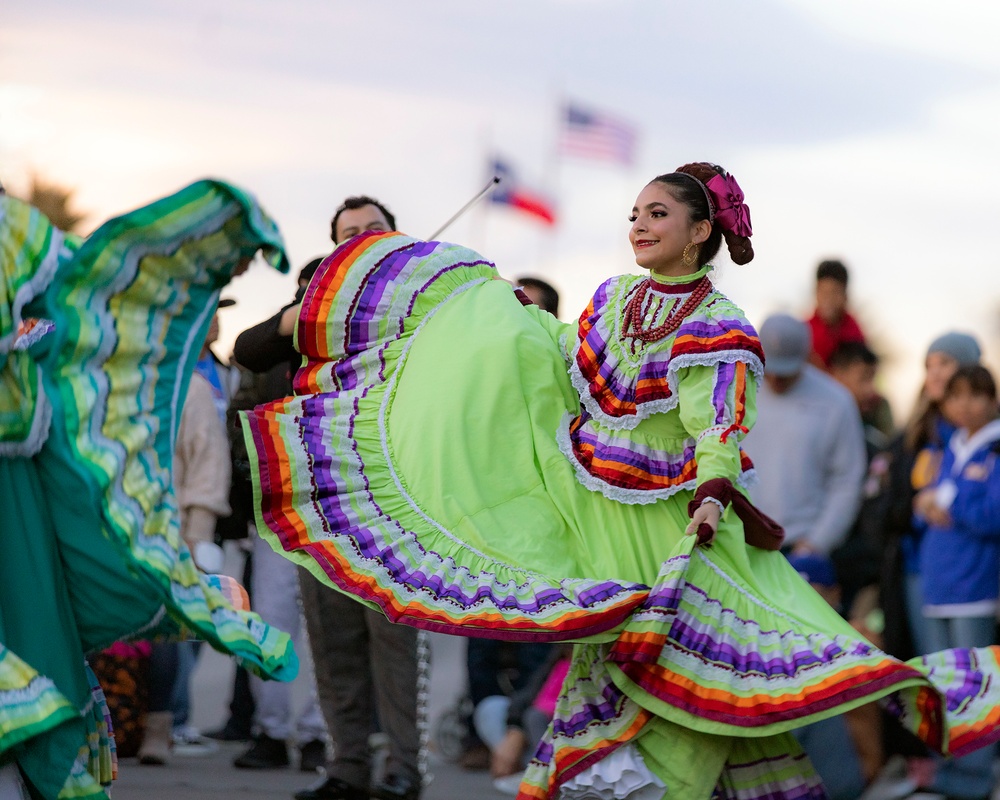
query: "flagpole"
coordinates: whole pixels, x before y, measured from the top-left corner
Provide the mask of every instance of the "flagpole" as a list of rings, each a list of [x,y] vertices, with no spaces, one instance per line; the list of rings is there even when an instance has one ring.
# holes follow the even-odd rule
[[[489,211],[490,204],[481,204],[473,217],[473,241],[478,252],[485,254],[487,250]],[[482,168],[482,164],[487,164],[490,170],[494,170],[494,140],[492,123],[481,126],[480,133],[480,164],[476,166],[477,171]]]
[[[499,176],[494,175],[483,189],[482,189],[470,200],[465,204],[451,217],[433,233],[428,237],[427,241],[433,241],[468,210],[471,208],[490,192],[501,180]]]
[[[552,278],[553,268],[558,256],[558,220],[562,218],[563,211],[561,199],[559,146],[562,128],[565,102],[565,95],[560,81],[549,90],[550,103],[554,97],[557,111],[554,134],[552,138],[545,167],[545,189],[552,198],[555,206],[557,222],[548,233],[541,238],[538,253],[538,271]]]

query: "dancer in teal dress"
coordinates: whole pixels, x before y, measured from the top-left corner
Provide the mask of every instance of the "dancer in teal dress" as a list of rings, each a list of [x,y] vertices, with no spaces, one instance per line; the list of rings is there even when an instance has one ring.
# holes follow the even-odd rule
[[[223,285],[261,249],[276,267],[288,269],[277,230],[248,194],[220,182],[202,181],[151,205],[105,223],[85,241],[62,234],[36,210],[12,197],[0,196],[0,775],[0,782],[23,783],[32,798],[102,798],[114,772],[113,747],[100,691],[85,661],[86,654],[126,637],[196,637],[238,657],[244,665],[265,677],[291,679],[298,667],[288,636],[233,605],[240,592],[223,577],[200,575],[180,538],[176,502],[171,489],[171,466],[177,427],[190,376]]]
[[[710,164],[690,164],[651,182],[636,199],[630,236],[638,263],[651,274],[617,276],[601,285],[576,324],[564,324],[537,308],[524,306],[487,260],[464,248],[391,233],[359,236],[338,248],[317,272],[302,303],[295,340],[304,362],[295,379],[295,397],[257,408],[246,416],[245,433],[254,468],[259,527],[275,547],[333,587],[383,611],[391,619],[431,630],[516,640],[578,642],[553,721],[522,782],[521,798],[777,798],[824,798],[822,785],[790,730],[880,698],[926,741],[943,752],[960,753],[996,739],[998,650],[951,651],[903,664],[866,642],[802,581],[779,552],[781,530],[748,502],[744,487],[753,480],[753,465],[738,443],[754,421],[756,388],[764,368],[758,335],[738,307],[711,284],[709,265],[724,241],[737,264],[751,260],[749,213],[734,178]]]

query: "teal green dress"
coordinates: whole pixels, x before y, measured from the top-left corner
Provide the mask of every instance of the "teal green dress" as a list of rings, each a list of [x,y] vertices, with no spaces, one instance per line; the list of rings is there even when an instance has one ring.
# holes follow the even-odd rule
[[[198,637],[235,656],[261,676],[290,680],[298,666],[288,635],[269,627],[256,615],[234,609],[219,580],[199,573],[181,540],[170,478],[174,439],[189,379],[221,290],[239,264],[263,249],[274,265],[287,269],[278,232],[249,195],[223,183],[203,181],[139,210],[107,222],[86,240],[65,236],[33,208],[13,198],[0,195],[0,747],[0,766],[14,761],[36,796],[48,799],[102,797],[114,771],[112,745],[100,692],[85,662],[85,655],[126,637]]]
[[[729,505],[710,548],[685,535],[689,501],[707,480],[722,480],[738,494],[753,480],[753,464],[738,444],[754,419],[755,390],[764,365],[759,340],[739,308],[715,289],[667,337],[647,343],[621,335],[625,308],[636,297],[646,328],[666,324],[708,269],[674,285],[646,285],[638,275],[613,278],[600,287],[576,324],[567,325],[521,302],[488,261],[466,248],[390,234],[358,236],[337,249],[317,271],[303,301],[295,339],[303,358],[293,397],[260,407],[246,415],[245,434],[254,469],[259,528],[278,551],[395,621],[437,631],[522,641],[575,641],[578,645],[552,721],[521,786],[521,798],[574,797],[603,786],[609,796],[626,783],[643,797],[823,798],[821,783],[789,731],[882,697],[925,741],[946,752],[961,752],[996,739],[998,650],[950,652],[903,664],[866,642],[798,576],[778,551],[750,545],[741,519]]]

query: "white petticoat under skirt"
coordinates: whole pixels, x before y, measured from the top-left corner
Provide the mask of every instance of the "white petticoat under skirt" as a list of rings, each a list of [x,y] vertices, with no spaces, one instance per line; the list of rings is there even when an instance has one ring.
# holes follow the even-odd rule
[[[571,779],[561,786],[559,800],[662,800],[668,787],[647,767],[635,744],[627,744]]]

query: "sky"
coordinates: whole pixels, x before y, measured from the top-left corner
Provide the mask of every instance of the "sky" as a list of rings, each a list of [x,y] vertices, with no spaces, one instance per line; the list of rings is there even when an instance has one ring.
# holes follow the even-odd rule
[[[368,193],[385,201],[406,233],[427,237],[485,183],[491,154],[505,155],[528,184],[551,194],[560,218],[552,229],[506,208],[482,204],[441,237],[482,251],[508,277],[539,274],[561,290],[564,320],[575,317],[604,278],[636,269],[627,240],[627,217],[637,192],[652,177],[691,160],[723,164],[741,183],[753,215],[755,260],[742,268],[720,259],[717,281],[758,326],[772,311],[809,312],[815,263],[838,256],[851,268],[851,302],[885,361],[881,386],[902,416],[919,388],[923,353],[935,335],[953,328],[978,334],[992,366],[1000,366],[1000,279],[994,187],[1000,185],[1000,8],[993,2],[912,3],[901,0],[651,2],[647,0],[509,0],[499,3],[446,0],[303,0],[282,4],[260,0],[92,0],[5,0],[0,33],[0,177],[13,192],[26,189],[33,175],[71,187],[87,228],[206,176],[225,178],[255,193],[283,231],[294,268],[330,251],[329,216],[347,194]],[[634,124],[640,136],[636,162],[627,167],[558,155],[558,109],[568,99]],[[226,290],[239,304],[222,312],[222,352],[242,329],[270,315],[292,296],[294,279],[257,266]]]

